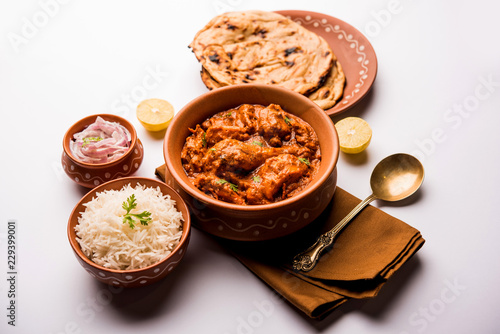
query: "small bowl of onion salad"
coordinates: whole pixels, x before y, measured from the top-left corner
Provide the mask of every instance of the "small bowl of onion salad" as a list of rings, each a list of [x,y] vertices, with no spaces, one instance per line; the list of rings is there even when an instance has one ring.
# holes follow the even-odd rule
[[[68,176],[76,183],[87,188],[93,188],[114,179],[129,176],[136,172],[142,162],[144,153],[143,147],[132,124],[120,116],[109,114],[96,114],[84,118],[78,121],[69,128],[63,137],[63,151],[61,160],[63,169]]]

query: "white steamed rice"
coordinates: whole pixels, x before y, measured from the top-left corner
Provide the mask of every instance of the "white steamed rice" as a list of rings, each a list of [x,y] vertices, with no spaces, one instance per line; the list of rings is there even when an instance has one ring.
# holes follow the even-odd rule
[[[76,228],[77,240],[86,256],[97,264],[110,269],[130,270],[143,268],[158,262],[166,257],[179,243],[182,233],[182,215],[175,207],[175,201],[171,199],[169,195],[163,195],[159,187],[155,188],[138,185],[133,189],[130,184],[123,187],[120,191],[114,190],[106,190],[102,192],[98,192],[92,200],[85,204],[86,208],[80,215]],[[140,213],[144,211],[150,211],[152,220],[147,226],[141,225],[138,220],[132,230],[128,223],[123,223],[123,216],[127,212],[122,208],[122,204],[131,194],[135,195],[137,206],[131,213]]]

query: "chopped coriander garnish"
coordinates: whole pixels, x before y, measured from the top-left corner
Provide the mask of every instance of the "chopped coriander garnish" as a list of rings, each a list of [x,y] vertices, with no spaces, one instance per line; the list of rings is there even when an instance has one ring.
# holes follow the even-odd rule
[[[304,158],[298,158],[298,160],[304,163],[308,166],[310,166],[310,163],[308,159]]]
[[[254,177],[252,178],[255,183],[260,183],[262,180],[260,176],[258,175],[254,175],[256,176],[252,176]]]
[[[216,151],[216,149],[212,147],[213,148],[208,149],[211,151]]]
[[[252,143],[253,145],[257,145],[261,147],[263,147],[263,143],[258,141],[253,141]]]
[[[83,142],[82,147],[83,147],[91,143],[92,142],[97,142],[103,140],[103,138],[99,137],[87,137],[83,139]]]
[[[135,225],[134,217],[138,219],[141,224],[147,226],[151,220],[152,222],[151,213],[147,211],[137,214],[135,214],[129,212],[137,207],[136,199],[133,193],[127,200],[122,203],[122,208],[128,212],[123,216],[123,223],[128,223],[130,228],[133,229]]]
[[[202,143],[203,147],[207,147],[206,134],[204,131],[202,138]]]
[[[238,191],[238,186],[227,181],[223,179],[219,179],[215,182],[218,184],[222,184],[220,185],[227,184],[228,184],[231,189],[236,192]]]
[[[284,118],[285,123],[288,125],[290,125],[291,121],[286,115]]]
[[[229,112],[225,115],[227,117],[231,117],[232,113],[233,112]]]

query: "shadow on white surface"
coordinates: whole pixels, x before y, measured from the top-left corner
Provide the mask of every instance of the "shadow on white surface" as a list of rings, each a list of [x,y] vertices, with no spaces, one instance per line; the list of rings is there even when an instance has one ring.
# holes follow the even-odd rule
[[[167,129],[166,129],[159,131],[154,132],[148,131],[144,129],[141,129],[141,135],[149,137],[152,140],[163,140],[165,136]],[[135,129],[138,131],[139,131],[139,129]]]
[[[362,307],[360,311],[372,318],[382,320],[390,311],[394,305],[396,300],[403,297],[405,288],[418,278],[422,273],[424,264],[417,253],[414,257],[399,269],[387,282],[376,297],[367,301]]]
[[[192,285],[200,274],[206,271],[208,265],[209,269],[214,258],[226,253],[217,242],[198,230],[193,228],[189,247],[183,259],[175,269],[163,279],[153,284],[143,287],[123,289],[114,294],[106,310],[118,319],[120,323],[137,324],[147,324],[154,319],[176,317],[179,313],[179,308],[193,307],[192,303],[199,303],[203,304],[203,300],[197,300],[197,297],[206,298],[206,296],[197,296],[195,292],[204,287]],[[94,279],[96,295],[100,290],[108,290],[108,286]],[[211,285],[216,275],[204,278],[205,288]]]
[[[133,323],[147,321],[154,318],[160,317],[169,311],[169,309],[174,307],[171,302],[173,298],[168,297],[174,293],[174,291],[180,287],[180,282],[184,276],[187,268],[181,263],[177,269],[170,274],[164,279],[151,285],[143,287],[124,289],[114,295],[109,306],[109,310],[116,314],[121,321]],[[95,280],[96,290],[107,289],[106,285]]]
[[[383,209],[383,207],[400,207],[409,206],[417,203],[423,199],[425,195],[425,186],[423,185],[419,188],[417,192],[405,199],[398,201],[393,202],[383,201],[381,200],[377,201],[377,207]]]
[[[376,81],[370,91],[356,104],[351,108],[345,111],[338,115],[334,115],[330,117],[335,124],[342,119],[349,117],[359,117],[363,118],[363,114],[368,110],[370,110],[370,107],[376,94],[377,89]]]
[[[349,154],[341,152],[340,151],[340,156],[339,158],[346,162],[350,165],[354,166],[358,166],[365,165],[369,160],[369,156],[370,154],[368,150],[365,150],[357,154]]]
[[[382,288],[377,296],[371,299],[359,300],[354,299],[347,302],[321,320],[316,320],[308,318],[302,312],[296,311],[301,315],[304,320],[308,322],[315,332],[324,332],[332,330],[336,322],[351,312],[359,312],[367,316],[376,321],[383,321],[386,316],[393,308],[397,299],[403,297],[405,288],[421,275],[423,267],[422,262],[417,253],[413,258],[400,268],[387,282]]]

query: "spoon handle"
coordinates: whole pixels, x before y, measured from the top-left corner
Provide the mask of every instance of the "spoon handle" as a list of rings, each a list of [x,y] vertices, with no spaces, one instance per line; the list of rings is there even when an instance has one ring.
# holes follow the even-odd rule
[[[303,252],[295,256],[293,260],[293,269],[306,272],[314,268],[320,256],[324,249],[331,245],[334,239],[347,224],[366,206],[376,198],[372,193],[371,195],[361,202],[345,217],[333,228],[329,231],[321,235],[313,245]]]

